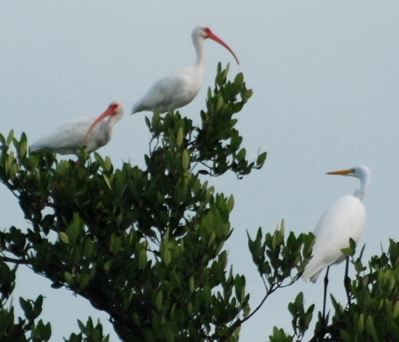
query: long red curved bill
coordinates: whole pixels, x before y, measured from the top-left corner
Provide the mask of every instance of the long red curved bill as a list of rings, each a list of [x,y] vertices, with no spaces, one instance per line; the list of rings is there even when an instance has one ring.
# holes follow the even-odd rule
[[[88,130],[84,138],[84,140],[85,144],[88,140],[91,132],[97,124],[103,120],[107,117],[114,114],[115,110],[111,105],[110,105],[107,110],[98,117],[92,124]]]
[[[239,63],[239,61],[232,49],[223,41],[217,36],[208,28],[206,30],[207,34],[207,38],[211,39],[225,47],[234,57],[238,65]]]

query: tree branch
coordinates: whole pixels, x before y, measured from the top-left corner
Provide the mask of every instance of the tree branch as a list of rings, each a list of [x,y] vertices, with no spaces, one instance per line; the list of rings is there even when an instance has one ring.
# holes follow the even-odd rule
[[[0,259],[1,257],[2,261],[9,262],[16,264],[23,264],[27,265],[32,263],[31,262],[27,260],[23,259],[17,259],[11,258],[4,256],[0,256]]]

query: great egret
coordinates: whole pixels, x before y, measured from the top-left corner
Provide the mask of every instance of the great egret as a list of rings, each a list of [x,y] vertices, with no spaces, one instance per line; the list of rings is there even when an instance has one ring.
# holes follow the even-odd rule
[[[341,263],[345,258],[341,249],[349,247],[349,239],[351,238],[357,243],[361,237],[364,229],[366,218],[366,211],[362,201],[370,181],[371,174],[368,168],[364,166],[358,166],[353,168],[339,171],[328,172],[327,174],[357,177],[360,181],[360,188],[355,191],[354,195],[347,195],[340,198],[331,205],[324,213],[319,220],[314,231],[315,237],[315,243],[313,247],[312,256],[302,275],[302,279],[306,281],[309,280],[315,284],[322,270],[327,267],[325,282],[325,287],[323,311],[323,318],[324,320],[326,293],[328,279],[328,272],[330,265]],[[345,281],[346,289],[348,285],[346,273]],[[349,295],[347,290],[348,302],[349,300]]]
[[[218,37],[207,27],[197,26],[192,32],[192,39],[197,56],[197,60],[195,64],[191,66],[185,67],[162,78],[155,83],[142,98],[135,103],[132,109],[132,114],[143,111],[152,111],[157,110],[162,113],[168,111],[170,108],[175,109],[180,108],[188,104],[195,98],[199,91],[202,83],[202,79],[205,71],[206,59],[204,45],[204,41],[208,38],[213,40],[225,47],[234,57],[238,65],[240,63],[231,48]]]
[[[82,117],[59,126],[55,131],[40,139],[30,146],[31,151],[45,150],[48,151],[61,154],[72,154],[76,153],[79,147],[86,145],[87,147],[87,152],[92,152],[105,145],[110,141],[113,127],[114,125],[123,115],[124,110],[122,104],[118,102],[112,102],[106,111],[97,118],[95,117]],[[109,120],[103,120],[108,116]]]

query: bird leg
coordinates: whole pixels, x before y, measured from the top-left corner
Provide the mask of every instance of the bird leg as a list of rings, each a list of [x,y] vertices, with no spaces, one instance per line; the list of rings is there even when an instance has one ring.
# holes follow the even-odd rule
[[[324,329],[325,328],[327,324],[326,325],[325,314],[326,304],[327,288],[329,280],[328,279],[328,274],[330,266],[328,266],[326,272],[326,274],[324,280],[324,288],[323,305],[322,321],[322,325]]]
[[[351,302],[350,297],[350,279],[348,275],[349,261],[349,257],[346,257],[345,272],[344,280],[344,284],[346,292],[348,303],[349,306]]]

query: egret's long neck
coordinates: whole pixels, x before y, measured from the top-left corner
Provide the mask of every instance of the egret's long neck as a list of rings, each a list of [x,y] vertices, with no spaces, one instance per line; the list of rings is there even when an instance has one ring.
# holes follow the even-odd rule
[[[369,176],[365,176],[365,177],[360,178],[360,183],[361,181],[360,188],[355,191],[354,196],[360,200],[363,200],[364,197],[370,181],[370,177]]]

